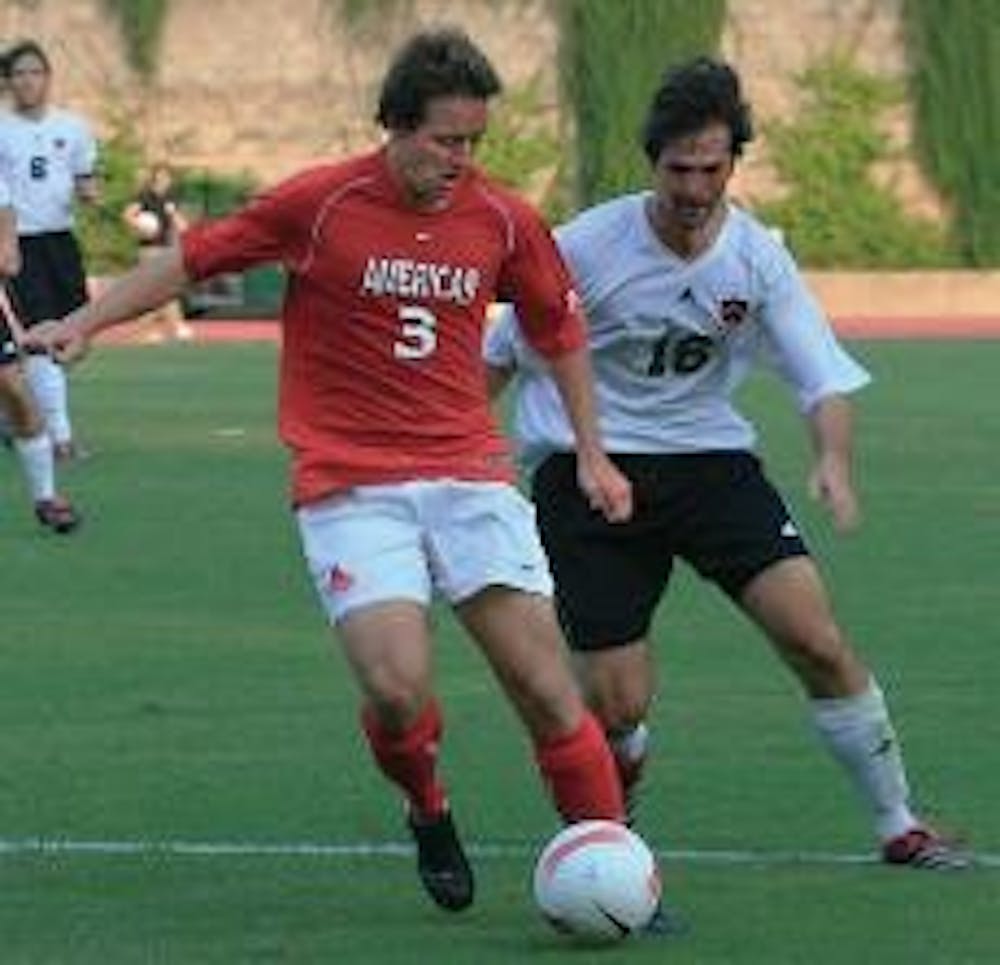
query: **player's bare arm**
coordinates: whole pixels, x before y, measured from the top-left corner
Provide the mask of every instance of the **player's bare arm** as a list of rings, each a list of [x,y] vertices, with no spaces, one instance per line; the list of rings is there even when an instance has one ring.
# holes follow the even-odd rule
[[[21,263],[16,226],[16,218],[12,207],[5,205],[0,208],[0,279],[10,278],[19,272]]]
[[[486,369],[487,390],[491,402],[495,402],[502,394],[514,376],[516,371],[514,367],[504,367],[487,364]]]
[[[48,322],[33,327],[26,335],[25,346],[47,351],[60,362],[71,363],[85,356],[91,339],[100,331],[134,319],[178,296],[189,282],[179,246],[172,246],[155,258],[141,264],[120,278],[99,298],[82,306],[60,321]]]
[[[549,360],[552,376],[558,388],[575,436],[579,483],[592,507],[601,511],[610,522],[625,522],[631,517],[633,508],[631,483],[608,458],[600,441],[592,384],[592,375],[587,348],[580,348]]]
[[[0,312],[13,338],[17,345],[23,346],[25,342],[25,330],[20,321],[14,308],[6,289],[0,286]]]
[[[839,531],[846,532],[856,528],[860,520],[860,510],[852,479],[852,409],[849,400],[841,395],[831,395],[820,400],[809,413],[809,421],[815,456],[815,460],[809,479],[809,490],[812,497],[821,501],[829,510]]]

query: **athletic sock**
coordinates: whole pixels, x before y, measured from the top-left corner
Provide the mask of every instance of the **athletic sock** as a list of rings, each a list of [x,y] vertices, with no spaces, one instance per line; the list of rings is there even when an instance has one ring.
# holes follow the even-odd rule
[[[624,809],[621,786],[613,758],[600,725],[590,712],[586,712],[578,728],[569,734],[549,741],[536,743],[535,754],[540,771],[559,812],[567,822],[589,819],[624,820]]]
[[[621,783],[626,796],[639,782],[647,759],[650,737],[648,726],[643,721],[633,726],[608,730],[606,736],[613,755]]]
[[[867,690],[857,695],[842,698],[816,699],[812,701],[812,717],[818,733],[830,752],[846,769],[860,795],[873,814],[876,834],[884,841],[898,836],[920,824],[910,809],[908,784],[900,746],[890,719],[884,696],[876,681],[872,679]]]
[[[67,381],[63,367],[46,356],[40,355],[29,355],[26,360],[25,367],[26,376],[36,402],[43,416],[47,430],[55,443],[65,445],[72,441],[72,431],[69,415]]]
[[[14,445],[19,457],[32,501],[51,500],[55,495],[54,462],[52,441],[46,432],[43,431],[36,436],[27,438],[15,438]]]
[[[431,699],[411,726],[402,733],[392,733],[383,727],[370,707],[364,707],[361,717],[362,725],[377,764],[387,778],[403,790],[409,803],[412,817],[418,820],[440,816],[447,808],[446,792],[437,775],[437,760],[443,725],[439,706],[436,700]]]

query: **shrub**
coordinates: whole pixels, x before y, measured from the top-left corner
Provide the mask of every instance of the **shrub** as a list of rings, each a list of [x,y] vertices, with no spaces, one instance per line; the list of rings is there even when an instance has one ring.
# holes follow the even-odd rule
[[[777,172],[789,191],[779,200],[754,205],[759,216],[783,229],[789,244],[803,263],[813,267],[905,268],[953,265],[956,254],[949,248],[945,230],[933,221],[908,214],[897,197],[874,182],[871,169],[876,162],[890,158],[893,150],[887,135],[879,129],[880,117],[887,108],[901,100],[902,92],[894,82],[868,74],[835,55],[807,69],[798,79],[804,102],[798,118],[766,124],[763,131]]]
[[[563,175],[565,164],[565,154],[554,125],[545,114],[538,80],[521,87],[506,91],[492,116],[490,125],[477,153],[477,162],[493,176],[532,197],[552,220],[556,220],[565,213],[566,199],[563,190]]]
[[[93,275],[107,275],[119,273],[135,262],[136,241],[122,220],[122,212],[135,195],[143,165],[142,149],[122,124],[117,132],[100,144],[98,174],[100,189],[99,201],[93,205],[81,205],[78,214],[78,233],[88,272]]]
[[[1000,174],[997,167],[996,147],[1000,142],[1000,27],[995,0],[907,0],[904,8],[912,86],[916,107],[918,143],[926,168],[956,208],[955,232],[964,261],[971,265],[1000,266]]]
[[[560,74],[576,137],[575,167],[575,192],[580,203],[590,204],[626,191],[642,188],[649,182],[649,167],[639,145],[639,132],[649,103],[661,74],[669,67],[699,54],[712,53],[719,46],[726,0],[561,0],[558,7],[561,18]]]

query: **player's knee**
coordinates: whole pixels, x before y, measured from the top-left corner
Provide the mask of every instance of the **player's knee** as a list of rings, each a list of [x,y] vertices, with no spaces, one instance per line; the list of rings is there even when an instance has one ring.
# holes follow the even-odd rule
[[[38,434],[43,429],[43,423],[37,410],[23,385],[6,379],[0,379],[0,397],[10,422],[14,435],[23,438],[29,438]]]
[[[391,731],[401,731],[406,729],[420,714],[428,698],[427,689],[422,683],[391,671],[387,670],[368,675],[365,686],[366,694],[370,707],[382,726]]]
[[[868,672],[836,624],[830,621],[816,628],[809,634],[795,640],[786,641],[783,648],[789,660],[796,669],[813,696],[841,696],[855,692],[867,678]]]

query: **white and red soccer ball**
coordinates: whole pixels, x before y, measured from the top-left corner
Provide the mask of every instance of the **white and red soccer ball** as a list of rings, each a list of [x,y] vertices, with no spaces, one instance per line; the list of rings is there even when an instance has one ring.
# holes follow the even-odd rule
[[[659,905],[661,890],[660,874],[655,857],[642,838],[621,824],[604,820],[589,820],[568,825],[548,842],[537,859],[533,877],[534,899],[541,913],[556,929],[580,940],[602,943],[615,942],[643,929],[651,920]]]
[[[137,238],[143,241],[151,241],[155,239],[159,236],[161,229],[161,224],[160,219],[154,212],[147,210],[140,210],[132,217],[131,224]]]

